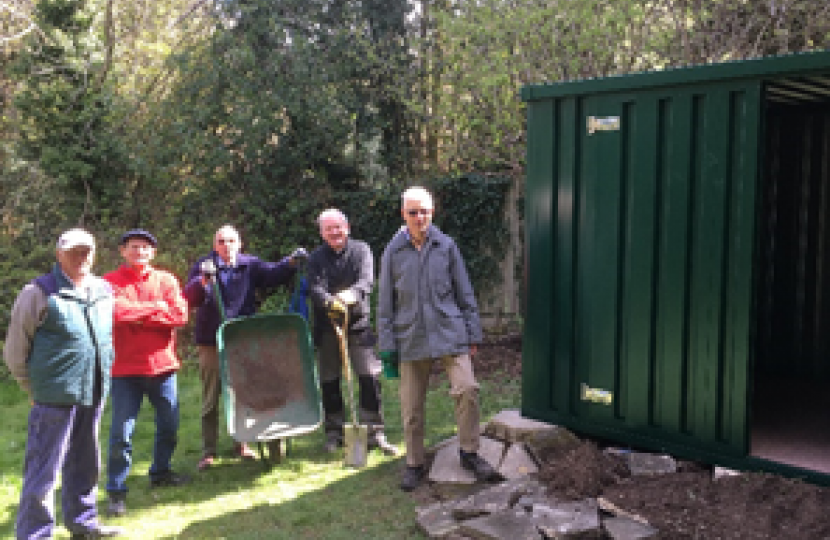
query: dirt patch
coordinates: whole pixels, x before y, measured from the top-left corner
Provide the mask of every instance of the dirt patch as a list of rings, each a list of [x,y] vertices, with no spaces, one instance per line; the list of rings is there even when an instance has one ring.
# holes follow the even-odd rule
[[[291,402],[305,400],[304,363],[299,345],[299,339],[295,329],[289,328],[267,334],[255,331],[245,333],[228,342],[225,347],[225,357],[229,367],[229,376],[237,400],[254,411],[263,412],[279,409]]]
[[[664,540],[693,539],[755,540],[760,539],[830,539],[830,489],[770,474],[750,473],[714,479],[710,467],[690,462],[680,462],[677,473],[654,476],[630,476],[620,456],[605,452],[598,442],[584,438],[580,445],[558,455],[541,456],[542,462],[540,476],[552,496],[566,500],[576,500],[592,497],[602,497],[627,512],[641,516],[659,531],[659,538]],[[518,378],[521,374],[521,340],[517,337],[505,336],[488,340],[473,361],[477,377],[481,379],[492,377],[503,380],[505,373]],[[419,502],[426,503],[449,498],[438,486],[424,485],[412,494]]]

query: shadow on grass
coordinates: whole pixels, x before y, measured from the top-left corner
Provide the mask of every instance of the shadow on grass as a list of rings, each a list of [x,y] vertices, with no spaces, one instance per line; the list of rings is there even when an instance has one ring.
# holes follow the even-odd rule
[[[242,538],[398,539],[423,538],[417,529],[415,515],[416,500],[398,488],[403,459],[383,457],[377,450],[370,452],[369,467],[356,470],[343,469],[341,452],[332,456],[322,451],[323,435],[321,430],[291,440],[291,454],[281,463],[267,469],[261,461],[242,462],[230,455],[232,441],[226,434],[220,435],[220,455],[215,467],[200,473],[195,467],[201,457],[200,386],[197,372],[184,369],[179,379],[181,422],[173,467],[178,472],[190,475],[194,481],[182,487],[150,489],[147,474],[151,459],[154,431],[153,410],[146,402],[142,407],[136,428],[133,466],[128,480],[127,515],[122,518],[103,521],[126,527],[128,538]],[[0,440],[7,452],[0,458],[0,538],[11,538],[19,494],[28,403],[18,395],[10,400]],[[442,381],[430,389],[427,405],[427,446],[435,444],[455,434],[454,413],[446,382]],[[518,382],[482,381],[482,418],[518,403]],[[388,439],[403,449],[396,381],[382,380]],[[102,458],[106,460],[110,413],[107,409],[101,428]],[[106,509],[105,463],[100,484],[99,511]],[[64,527],[58,527],[55,538],[67,538]]]
[[[250,507],[192,522],[181,531],[157,538],[182,538],[199,539],[222,538],[247,539],[301,539],[305,538],[346,539],[362,538],[397,539],[424,538],[417,528],[414,517],[415,500],[398,489],[399,470],[402,466],[401,459],[379,465],[355,470],[348,476],[299,494],[288,500],[278,501],[263,499],[250,501]],[[279,491],[279,485],[272,488]]]

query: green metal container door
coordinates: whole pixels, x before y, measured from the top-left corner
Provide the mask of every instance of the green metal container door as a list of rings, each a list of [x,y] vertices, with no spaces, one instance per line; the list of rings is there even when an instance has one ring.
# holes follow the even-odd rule
[[[528,101],[528,165],[526,191],[527,307],[525,326],[523,410],[526,415],[601,434],[627,433],[629,437],[658,440],[706,452],[744,454],[747,446],[747,388],[756,182],[758,172],[761,84],[755,81],[736,82],[558,97]]]

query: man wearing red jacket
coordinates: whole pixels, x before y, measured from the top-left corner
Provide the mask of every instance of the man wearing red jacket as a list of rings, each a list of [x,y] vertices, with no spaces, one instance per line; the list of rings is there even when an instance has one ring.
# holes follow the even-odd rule
[[[187,477],[173,473],[171,459],[176,446],[179,418],[176,373],[181,366],[175,350],[175,330],[187,323],[188,308],[177,279],[170,273],[153,268],[150,264],[155,255],[157,242],[155,237],[145,230],[135,229],[122,234],[119,250],[126,264],[103,277],[112,285],[115,300],[113,312],[113,344],[116,356],[112,368],[112,385],[111,396],[112,418],[107,469],[108,477],[106,488],[109,496],[108,515],[119,516],[126,513],[127,478],[132,460],[132,436],[140,407],[145,394],[155,410],[156,429],[152,463],[149,473],[151,487],[174,486],[187,482]]]

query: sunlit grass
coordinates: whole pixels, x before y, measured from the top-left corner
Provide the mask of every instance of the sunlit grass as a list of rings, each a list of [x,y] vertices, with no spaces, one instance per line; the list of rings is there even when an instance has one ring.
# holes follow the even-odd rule
[[[136,428],[134,462],[129,479],[128,514],[120,519],[102,518],[105,522],[124,526],[128,531],[128,538],[143,539],[185,538],[196,539],[400,539],[423,538],[415,523],[415,501],[397,487],[404,458],[387,458],[377,451],[370,452],[368,466],[357,470],[343,467],[342,455],[329,456],[322,451],[322,431],[292,439],[290,455],[280,464],[268,469],[260,462],[242,462],[230,456],[232,441],[227,435],[220,435],[220,455],[217,466],[201,474],[195,468],[201,454],[200,419],[200,385],[197,371],[191,363],[179,375],[180,400],[182,405],[181,426],[173,466],[179,472],[193,476],[192,484],[177,488],[149,489],[147,473],[150,464],[154,426],[151,406],[145,399]],[[19,495],[29,404],[13,382],[2,382],[0,388],[4,415],[0,439],[0,538],[11,538]],[[446,381],[442,375],[439,385],[430,390],[427,411],[427,445],[435,444],[455,433],[455,419]],[[519,382],[497,376],[481,381],[482,418],[486,419],[500,410],[519,407]],[[403,449],[397,381],[382,380],[388,439]],[[110,418],[107,409],[101,426],[102,457],[105,461]],[[100,511],[106,506],[105,480],[102,476],[99,493]],[[68,530],[57,527],[56,538],[69,538]]]

